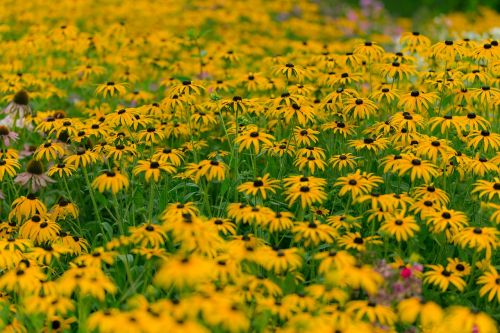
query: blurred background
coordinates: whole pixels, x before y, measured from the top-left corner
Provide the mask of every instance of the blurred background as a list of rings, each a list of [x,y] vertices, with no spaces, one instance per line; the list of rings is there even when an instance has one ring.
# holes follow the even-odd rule
[[[362,8],[377,3],[381,4],[388,13],[394,16],[400,16],[412,18],[429,17],[433,17],[441,14],[445,14],[453,12],[464,12],[475,13],[481,7],[488,7],[496,11],[500,11],[500,0],[422,0],[416,1],[394,0],[322,0],[324,6],[332,8],[337,8],[341,6],[347,6],[354,7],[358,6]]]

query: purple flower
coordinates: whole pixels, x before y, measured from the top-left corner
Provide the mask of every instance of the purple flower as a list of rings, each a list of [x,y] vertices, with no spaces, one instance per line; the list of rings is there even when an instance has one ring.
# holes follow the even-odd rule
[[[9,146],[12,140],[14,142],[18,140],[19,137],[17,133],[14,132],[9,130],[8,127],[1,125],[0,126],[0,138],[5,146]]]
[[[37,192],[40,188],[46,187],[50,183],[56,182],[44,173],[43,166],[41,162],[34,159],[29,162],[27,166],[26,171],[18,175],[15,179],[15,183],[21,184],[22,186],[26,186],[32,190],[33,192]]]
[[[20,159],[31,156],[34,152],[36,149],[36,147],[28,144],[24,144],[23,148],[24,149],[19,152],[19,157]]]

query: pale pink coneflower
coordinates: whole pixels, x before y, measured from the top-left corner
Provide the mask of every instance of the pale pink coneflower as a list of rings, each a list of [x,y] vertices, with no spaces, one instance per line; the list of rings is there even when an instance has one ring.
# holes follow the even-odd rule
[[[7,115],[5,118],[0,121],[0,125],[7,126],[13,128],[19,127],[20,128],[26,128],[31,129],[33,125],[29,122],[26,122],[26,117],[32,115],[32,110],[29,104],[29,96],[27,92],[22,90],[15,94],[11,102],[7,105],[3,111],[3,113]]]
[[[16,132],[10,131],[8,127],[1,125],[0,126],[0,139],[3,143],[3,145],[8,147],[9,146],[11,142],[13,142],[17,141],[19,136],[18,135]]]
[[[22,159],[29,156],[33,155],[37,148],[37,147],[32,145],[26,144],[24,144],[23,149],[24,150],[19,151],[19,159]]]
[[[21,173],[16,177],[14,181],[22,186],[26,186],[32,190],[33,192],[37,192],[40,188],[46,187],[50,183],[54,183],[55,181],[45,174],[44,170],[43,165],[40,161],[33,159],[27,163],[26,172]]]

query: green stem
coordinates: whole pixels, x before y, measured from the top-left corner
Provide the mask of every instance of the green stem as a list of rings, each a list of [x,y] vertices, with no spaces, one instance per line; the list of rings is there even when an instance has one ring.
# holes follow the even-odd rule
[[[95,198],[92,186],[91,185],[88,175],[87,169],[84,166],[83,171],[85,180],[88,188],[92,203],[94,211],[96,215],[99,226],[105,240],[106,239],[107,241],[107,236],[104,230],[103,225],[103,224],[99,211]]]

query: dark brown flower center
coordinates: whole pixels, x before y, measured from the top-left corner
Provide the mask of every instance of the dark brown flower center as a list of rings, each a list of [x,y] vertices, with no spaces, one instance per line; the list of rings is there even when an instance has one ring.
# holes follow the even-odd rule
[[[14,95],[13,101],[15,104],[22,105],[28,105],[29,103],[29,96],[27,92],[23,90],[21,90]]]
[[[257,180],[253,182],[253,186],[256,187],[262,187],[264,184],[262,180]]]
[[[42,175],[44,171],[43,168],[43,164],[39,161],[34,159],[30,161],[27,166],[27,172],[34,175]]]
[[[360,245],[364,243],[364,242],[363,238],[359,237],[355,237],[353,240],[354,243]]]

